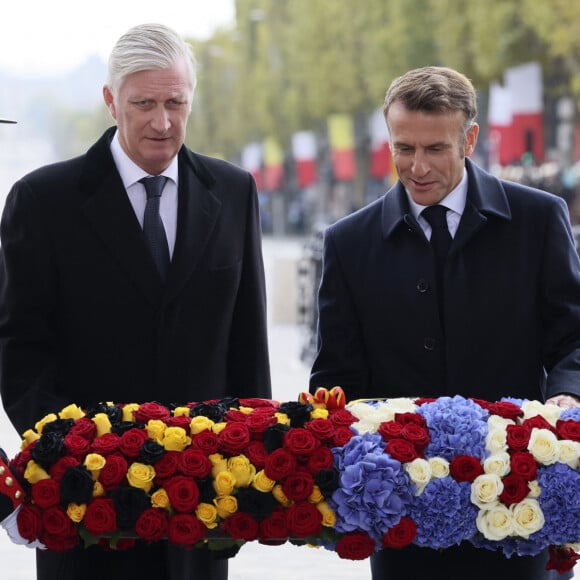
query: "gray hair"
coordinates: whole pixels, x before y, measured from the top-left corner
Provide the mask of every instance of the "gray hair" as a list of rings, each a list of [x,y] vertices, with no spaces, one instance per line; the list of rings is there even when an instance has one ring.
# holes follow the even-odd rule
[[[113,95],[116,96],[123,81],[130,74],[142,71],[168,68],[183,60],[187,65],[189,72],[192,92],[194,91],[197,81],[196,62],[191,45],[187,43],[173,30],[161,24],[142,24],[129,29],[125,34],[121,36],[113,48],[108,61],[108,71],[106,84]]]

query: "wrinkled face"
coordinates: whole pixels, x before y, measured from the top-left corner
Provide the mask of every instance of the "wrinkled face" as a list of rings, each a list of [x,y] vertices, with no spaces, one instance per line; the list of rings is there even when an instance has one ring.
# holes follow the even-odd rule
[[[165,170],[184,142],[187,122],[190,112],[193,93],[187,66],[183,61],[169,68],[147,70],[127,75],[120,87],[115,98],[106,85],[103,90],[105,102],[112,116],[116,120],[120,144],[128,156],[138,165],[150,174],[158,174]]]
[[[465,163],[463,159],[473,153],[476,144],[479,127],[474,123],[464,135],[464,115],[462,111],[455,111],[447,113],[432,113],[421,111],[408,111],[401,102],[394,102],[389,109],[387,118],[392,156],[399,178],[409,192],[415,202],[422,205],[431,205],[439,202],[458,185],[463,175]]]

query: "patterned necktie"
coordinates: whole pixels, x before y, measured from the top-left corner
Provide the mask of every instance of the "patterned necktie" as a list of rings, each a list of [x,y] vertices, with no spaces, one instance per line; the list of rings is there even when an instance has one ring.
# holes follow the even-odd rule
[[[428,207],[422,211],[421,215],[428,221],[432,228],[431,243],[435,255],[436,279],[440,318],[443,323],[444,269],[447,255],[452,239],[448,227],[446,215],[448,208],[440,205],[434,205]]]
[[[147,201],[145,209],[143,225],[143,231],[152,256],[163,281],[165,281],[170,261],[169,249],[166,235],[159,211],[160,200],[163,189],[168,178],[164,176],[154,176],[141,179],[140,181],[145,187],[147,194]]]

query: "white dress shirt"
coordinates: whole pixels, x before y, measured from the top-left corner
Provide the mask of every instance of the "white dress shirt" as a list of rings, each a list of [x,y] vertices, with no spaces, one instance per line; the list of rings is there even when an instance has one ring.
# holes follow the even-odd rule
[[[111,143],[111,153],[134,211],[142,228],[147,197],[144,185],[139,180],[150,175],[132,161],[122,148],[116,131]],[[160,202],[160,215],[165,229],[170,255],[172,257],[175,244],[177,224],[178,186],[178,164],[176,156],[169,166],[160,174],[169,178],[164,187]]]

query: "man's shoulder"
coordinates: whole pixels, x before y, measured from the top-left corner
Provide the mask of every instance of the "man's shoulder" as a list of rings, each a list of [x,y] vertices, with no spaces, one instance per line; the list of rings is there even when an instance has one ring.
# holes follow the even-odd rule
[[[183,146],[181,156],[201,180],[207,185],[211,184],[224,179],[228,180],[243,179],[248,181],[250,177],[249,172],[235,164],[224,159],[195,152]]]

